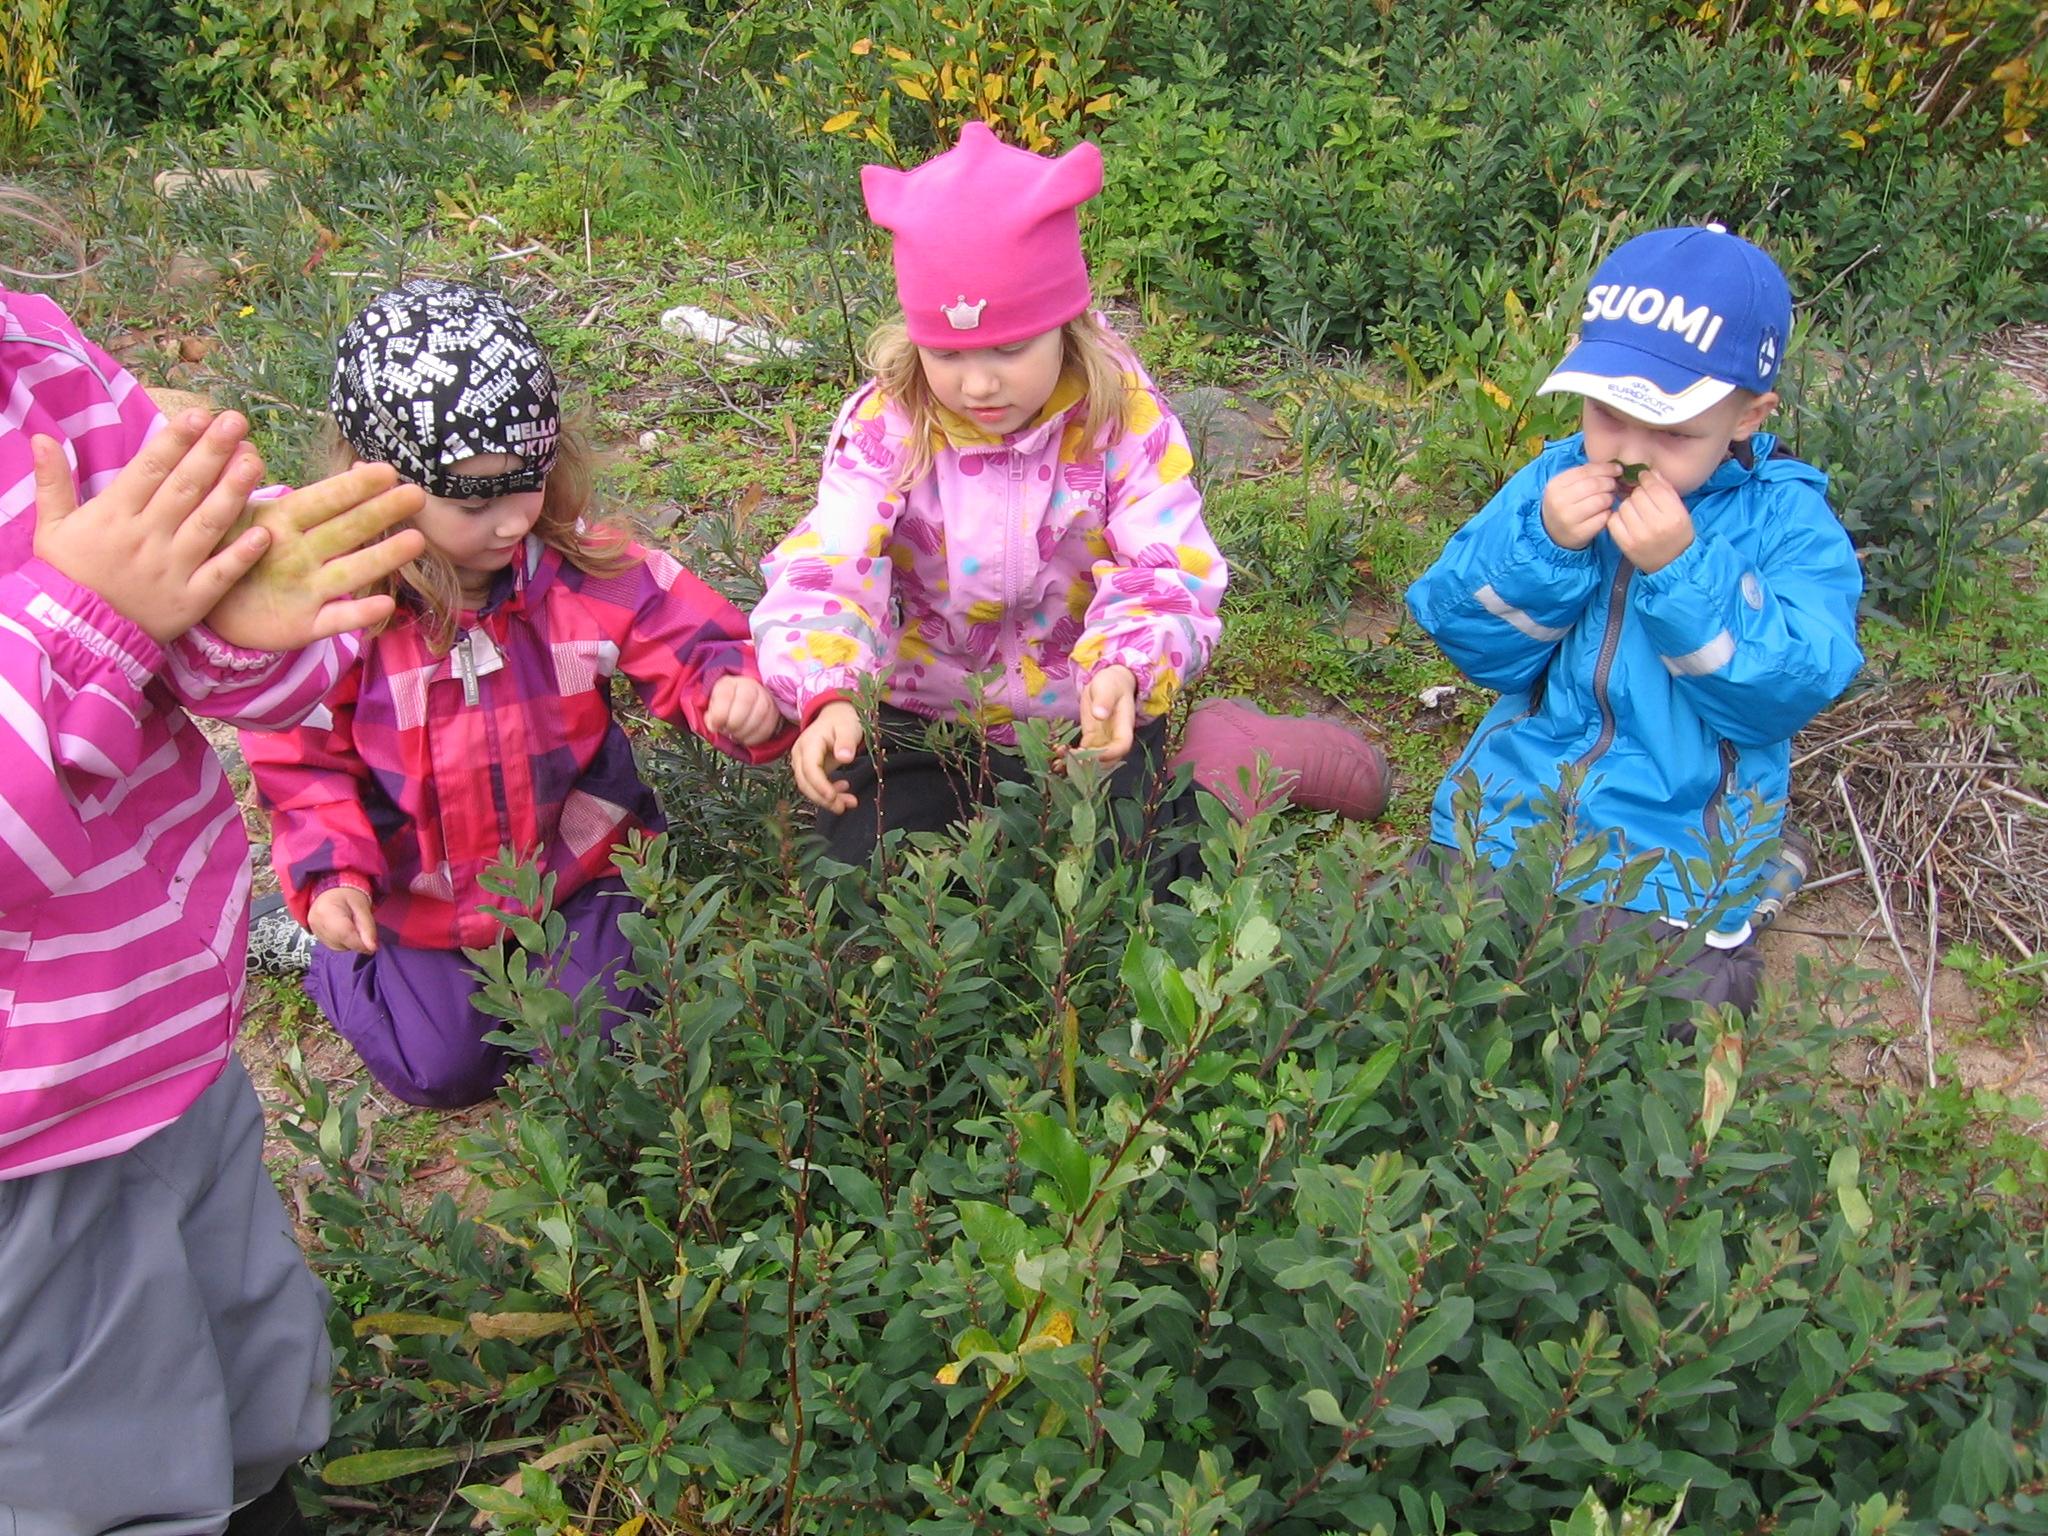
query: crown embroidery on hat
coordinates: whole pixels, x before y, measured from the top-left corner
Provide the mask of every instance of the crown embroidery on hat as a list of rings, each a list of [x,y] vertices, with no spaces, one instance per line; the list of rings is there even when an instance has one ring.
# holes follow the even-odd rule
[[[963,293],[956,296],[956,303],[951,306],[941,306],[941,312],[954,330],[972,330],[979,326],[982,311],[987,302],[986,297],[969,306]]]

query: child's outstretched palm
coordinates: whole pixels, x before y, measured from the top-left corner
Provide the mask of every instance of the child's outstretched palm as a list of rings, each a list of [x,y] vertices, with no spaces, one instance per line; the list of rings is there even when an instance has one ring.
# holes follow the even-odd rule
[[[348,471],[246,509],[247,522],[269,533],[269,543],[253,569],[205,616],[209,627],[230,643],[247,649],[281,651],[379,622],[391,613],[395,602],[389,594],[354,598],[354,593],[390,575],[424,551],[424,538],[415,529],[380,538],[389,527],[419,512],[425,498],[417,486],[396,484],[396,471],[384,464],[359,464]]]

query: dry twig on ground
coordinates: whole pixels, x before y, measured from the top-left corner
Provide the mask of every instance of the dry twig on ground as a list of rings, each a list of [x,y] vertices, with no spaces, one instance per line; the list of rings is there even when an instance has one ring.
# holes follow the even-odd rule
[[[1936,943],[1964,941],[2023,960],[2048,947],[2048,802],[2023,780],[2023,764],[1985,720],[1981,705],[2008,702],[2037,688],[2030,677],[1994,673],[1971,681],[1890,683],[1855,696],[1832,709],[1802,735],[1795,749],[1793,798],[1818,846],[1848,849],[1863,842],[1877,905],[1895,915],[1900,928],[1938,934]]]

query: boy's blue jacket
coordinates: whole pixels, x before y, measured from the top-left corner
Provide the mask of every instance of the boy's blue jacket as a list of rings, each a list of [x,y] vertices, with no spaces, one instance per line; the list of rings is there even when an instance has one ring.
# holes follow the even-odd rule
[[[1855,623],[1863,579],[1851,542],[1825,500],[1826,476],[1800,461],[1774,456],[1775,438],[1752,438],[1753,469],[1729,459],[1686,501],[1694,520],[1695,542],[1663,569],[1646,575],[1624,560],[1604,530],[1586,550],[1563,550],[1548,537],[1539,510],[1549,478],[1586,460],[1579,434],[1548,446],[1461,529],[1406,596],[1411,612],[1471,681],[1501,693],[1436,794],[1431,837],[1454,847],[1453,780],[1469,768],[1480,780],[1479,847],[1497,865],[1508,860],[1517,831],[1539,819],[1541,792],[1558,784],[1562,765],[1583,764],[1578,829],[1614,833],[1602,867],[1655,848],[1669,855],[1628,905],[1688,922],[1713,912],[1717,930],[1741,932],[1757,893],[1699,891],[1677,862],[1705,857],[1710,827],[1746,852],[1778,832],[1788,786],[1791,737],[1845,689],[1862,664]],[[1748,792],[1766,802],[1762,816],[1749,817]]]

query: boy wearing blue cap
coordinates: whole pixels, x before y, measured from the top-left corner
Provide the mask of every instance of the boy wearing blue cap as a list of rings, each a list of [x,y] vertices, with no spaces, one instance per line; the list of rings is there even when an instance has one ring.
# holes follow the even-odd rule
[[[1501,693],[1434,798],[1432,842],[1455,848],[1454,781],[1469,769],[1481,784],[1477,852],[1498,868],[1568,767],[1583,771],[1575,805],[1577,833],[1605,839],[1600,868],[1609,873],[1647,851],[1662,855],[1638,891],[1612,899],[1662,925],[1713,925],[1684,973],[1687,994],[1752,1009],[1762,971],[1751,916],[1762,893],[1756,851],[1781,833],[1793,735],[1844,690],[1862,664],[1855,631],[1862,576],[1851,543],[1826,501],[1824,474],[1782,454],[1760,427],[1779,400],[1774,387],[1792,322],[1789,288],[1777,267],[1759,248],[1717,226],[1656,230],[1626,242],[1598,270],[1588,291],[1579,340],[1541,388],[1582,395],[1582,432],[1547,447],[1470,520],[1407,594],[1409,610],[1471,681]],[[1719,888],[1702,889],[1695,870],[1717,840],[1735,847],[1734,871]]]

